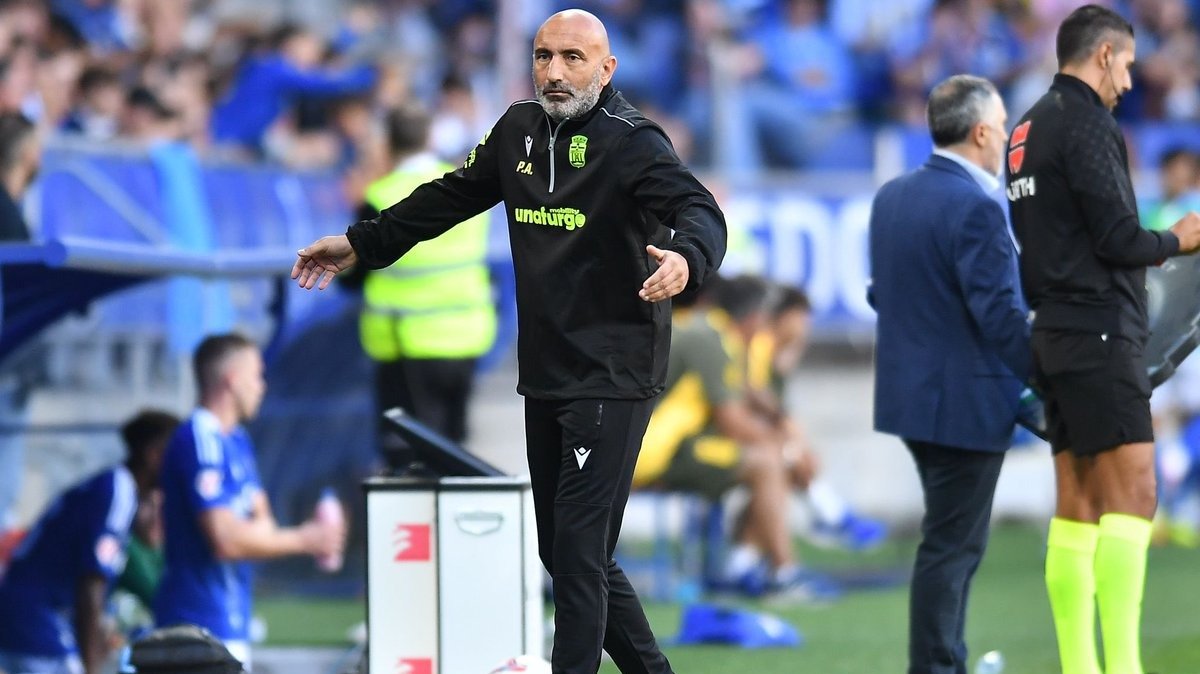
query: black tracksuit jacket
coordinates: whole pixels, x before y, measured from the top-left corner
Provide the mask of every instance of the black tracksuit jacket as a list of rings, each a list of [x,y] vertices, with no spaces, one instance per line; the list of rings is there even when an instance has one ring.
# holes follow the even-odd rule
[[[1021,246],[1020,263],[1023,290],[1035,314],[1034,328],[1105,333],[1128,338],[1140,344],[1148,337],[1147,297],[1144,268],[1178,254],[1179,242],[1171,232],[1151,232],[1140,227],[1124,139],[1116,121],[1090,86],[1070,75],[1057,74],[1049,91],[1019,120],[1010,139],[1007,160],[1007,191],[1015,234]]]
[[[719,266],[727,244],[724,218],[710,192],[682,165],[664,132],[630,105],[620,93],[607,86],[595,108],[581,118],[554,123],[536,100],[514,102],[458,170],[424,185],[374,219],[353,224],[346,233],[362,264],[372,269],[387,266],[416,244],[504,201],[515,269],[518,313],[519,394],[551,400],[590,398],[645,399],[660,393],[664,382],[670,335],[670,302],[648,303],[637,296],[642,284],[658,267],[644,249],[648,243],[680,253],[689,263],[689,287],[694,287]]]

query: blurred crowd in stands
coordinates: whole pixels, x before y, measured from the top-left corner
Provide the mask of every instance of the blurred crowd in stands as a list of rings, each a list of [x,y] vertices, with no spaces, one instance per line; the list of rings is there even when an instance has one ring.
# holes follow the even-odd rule
[[[605,20],[619,65],[616,84],[651,116],[661,120],[685,157],[702,168],[716,163],[729,170],[810,167],[822,144],[837,143],[841,130],[888,123],[921,124],[928,88],[952,73],[969,72],[994,80],[1014,111],[1025,110],[1045,89],[1055,66],[1053,30],[1079,0],[515,0],[514,25],[497,26],[498,0],[37,0],[0,0],[0,109],[20,110],[46,133],[141,142],[181,139],[202,153],[262,159],[299,168],[354,168],[367,179],[382,173],[382,120],[388,110],[415,99],[434,113],[433,149],[456,163],[506,106],[513,90],[498,71],[498,43],[528,51],[528,38],[547,14],[567,6],[582,6]],[[1200,0],[1109,0],[1137,26],[1138,84],[1118,112],[1126,121],[1200,119]],[[295,4],[325,6],[326,21],[293,22]]]

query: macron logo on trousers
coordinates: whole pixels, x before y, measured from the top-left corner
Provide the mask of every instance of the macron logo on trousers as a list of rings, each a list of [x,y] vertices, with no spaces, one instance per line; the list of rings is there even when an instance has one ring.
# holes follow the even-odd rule
[[[574,449],[575,457],[579,468],[581,471],[591,453],[590,449],[580,447]]]

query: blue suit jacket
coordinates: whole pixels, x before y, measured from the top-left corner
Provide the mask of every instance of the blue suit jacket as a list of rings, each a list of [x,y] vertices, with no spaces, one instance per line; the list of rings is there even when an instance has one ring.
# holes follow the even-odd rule
[[[876,349],[874,422],[876,430],[914,440],[974,450],[1002,451],[1008,448],[1018,409],[1018,399],[1030,367],[1029,327],[1019,287],[1016,254],[1001,205],[989,198],[961,165],[934,154],[925,165],[884,185],[875,197],[870,222],[870,257],[872,280],[867,297],[878,313]]]

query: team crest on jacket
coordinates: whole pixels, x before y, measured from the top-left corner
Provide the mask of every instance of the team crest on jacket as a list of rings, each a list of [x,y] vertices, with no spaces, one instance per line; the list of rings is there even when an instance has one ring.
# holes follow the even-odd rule
[[[582,168],[585,164],[588,139],[585,135],[576,135],[571,138],[568,157],[570,165],[576,168]]]

